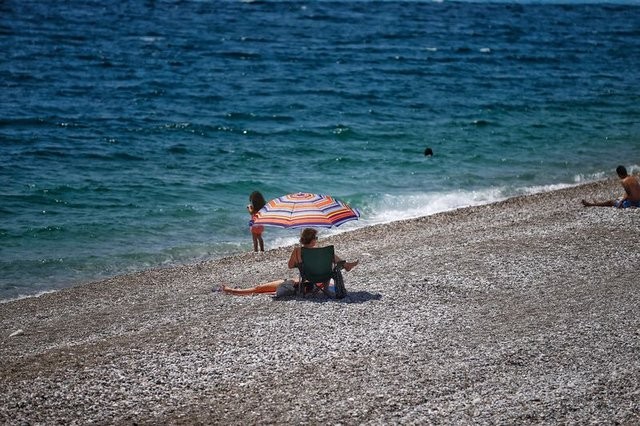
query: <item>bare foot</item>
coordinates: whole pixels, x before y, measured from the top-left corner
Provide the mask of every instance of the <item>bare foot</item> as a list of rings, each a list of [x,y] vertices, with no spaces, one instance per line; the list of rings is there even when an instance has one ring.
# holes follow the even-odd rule
[[[359,261],[357,260],[354,262],[346,262],[344,266],[344,268],[346,271],[350,271],[352,269],[356,266],[358,265]]]

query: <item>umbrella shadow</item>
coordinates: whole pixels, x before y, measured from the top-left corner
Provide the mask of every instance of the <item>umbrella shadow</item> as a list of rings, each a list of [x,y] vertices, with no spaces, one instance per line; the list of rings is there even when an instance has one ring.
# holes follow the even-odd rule
[[[382,299],[382,295],[379,293],[371,293],[367,291],[357,291],[355,292],[348,292],[344,298],[340,299],[333,299],[321,293],[310,297],[304,298],[297,296],[275,297],[271,297],[275,301],[306,301],[314,303],[324,303],[331,302],[342,303],[357,304]]]

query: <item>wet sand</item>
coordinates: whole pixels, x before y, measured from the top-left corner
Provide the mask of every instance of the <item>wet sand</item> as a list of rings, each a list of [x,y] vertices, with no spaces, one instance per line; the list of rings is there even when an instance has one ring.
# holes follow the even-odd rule
[[[0,424],[249,424],[253,423],[302,424],[466,424],[640,423],[640,300],[638,266],[640,262],[640,209],[583,208],[580,199],[611,198],[622,192],[616,179],[607,181],[343,233],[320,243],[334,243],[340,257],[360,260],[360,265],[344,276],[349,296],[340,302],[324,298],[277,300],[265,295],[241,297],[211,291],[220,284],[242,287],[293,275],[285,266],[291,248],[274,249],[260,256],[249,253],[213,261],[122,276],[36,297],[0,304]]]

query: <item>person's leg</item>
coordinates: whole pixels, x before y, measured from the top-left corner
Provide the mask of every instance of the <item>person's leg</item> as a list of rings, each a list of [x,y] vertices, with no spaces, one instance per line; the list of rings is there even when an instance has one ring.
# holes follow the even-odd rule
[[[346,271],[351,271],[354,267],[358,265],[359,261],[357,260],[354,262],[346,262],[344,267]]]
[[[583,206],[588,207],[595,207],[593,206],[600,207],[614,207],[616,204],[616,200],[610,200],[599,202],[589,202],[585,200],[582,200],[582,202]]]
[[[259,234],[257,237],[259,245],[259,248],[261,252],[264,252],[264,242],[262,236],[262,234]]]
[[[347,262],[345,261],[344,265],[344,269],[347,271],[349,271],[358,265],[359,261],[357,260],[354,262]],[[334,263],[336,264],[342,261],[342,259],[335,255],[334,256]]]
[[[276,280],[268,283],[260,284],[254,287],[241,289],[229,288],[222,284],[221,290],[226,293],[237,295],[250,295],[254,294],[275,293],[278,286],[284,282],[284,280]]]
[[[257,235],[253,233],[252,232],[253,248],[254,252],[257,252],[258,250],[258,235]]]

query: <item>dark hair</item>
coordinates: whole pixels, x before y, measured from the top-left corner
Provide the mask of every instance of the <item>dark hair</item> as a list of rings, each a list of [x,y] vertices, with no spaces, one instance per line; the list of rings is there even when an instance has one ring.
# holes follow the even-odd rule
[[[623,178],[627,176],[628,175],[627,171],[625,167],[621,165],[619,165],[616,169],[616,171],[619,177]]]
[[[305,228],[301,233],[300,242],[302,245],[306,245],[311,243],[313,240],[317,239],[317,230],[316,230],[312,228]]]
[[[263,196],[260,192],[256,191],[255,191],[250,194],[249,199],[252,206],[253,212],[256,213],[266,205],[266,202]]]

